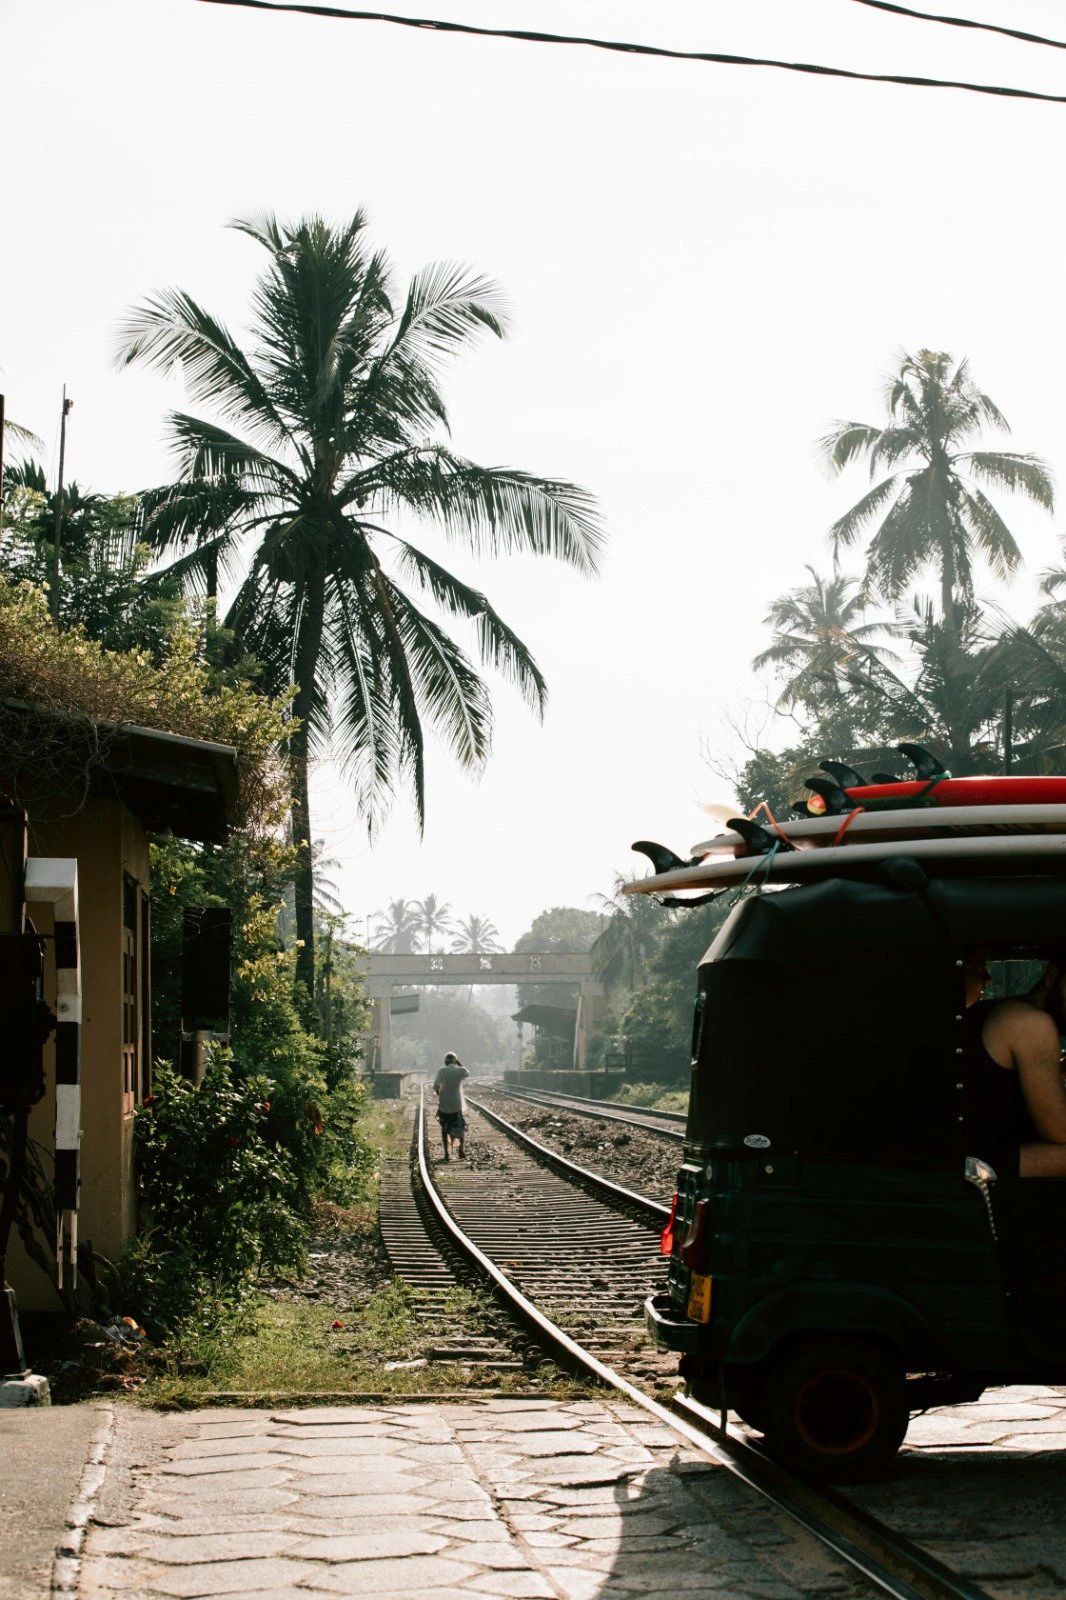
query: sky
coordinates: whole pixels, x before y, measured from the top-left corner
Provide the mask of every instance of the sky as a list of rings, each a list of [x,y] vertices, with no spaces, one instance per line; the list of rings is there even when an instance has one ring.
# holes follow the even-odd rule
[[[744,753],[736,732],[778,743],[770,687],[751,671],[769,601],[829,561],[825,530],[866,485],[861,471],[828,481],[816,445],[836,417],[881,418],[881,381],[902,350],[929,346],[965,355],[1014,428],[1013,447],[1043,454],[1061,481],[1066,470],[1063,299],[1066,228],[1058,190],[1066,136],[1066,107],[431,34],[379,25],[230,10],[192,0],[0,0],[0,98],[6,127],[0,286],[0,380],[10,416],[42,434],[54,475],[62,383],[72,396],[67,475],[99,491],[134,490],[170,476],[162,417],[185,400],[179,378],[113,367],[113,339],[125,308],[159,286],[186,288],[242,335],[261,252],[226,220],[270,208],[284,218],[317,210],[339,220],[362,206],[402,278],[435,259],[464,260],[503,283],[514,318],[507,342],[481,345],[446,377],[454,448],[478,460],[571,478],[598,496],[609,540],[597,579],[527,556],[479,566],[447,551],[531,647],[548,680],[551,702],[541,724],[500,684],[493,757],[478,781],[431,753],[424,837],[402,801],[371,845],[342,774],[325,761],[314,773],[313,815],[356,930],[389,899],[437,893],[460,913],[490,916],[509,945],[547,905],[590,905],[636,864],[629,842],[651,836],[682,851],[709,831],[699,805],[731,799],[723,770]],[[882,14],[846,0],[394,0],[398,12],[1009,84],[1066,93],[1066,54]],[[1062,0],[939,0],[935,9],[1066,37]],[[1061,521],[1019,505],[1009,515],[1033,573],[1055,561]],[[1024,615],[1035,590],[1032,578],[1011,590],[1010,605]]]

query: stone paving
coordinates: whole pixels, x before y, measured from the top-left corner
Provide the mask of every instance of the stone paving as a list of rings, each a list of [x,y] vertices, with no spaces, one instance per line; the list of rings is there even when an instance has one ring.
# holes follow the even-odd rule
[[[272,1411],[213,1411],[161,1417],[131,1409],[120,1411],[107,1484],[88,1538],[80,1579],[81,1600],[193,1600],[236,1595],[248,1600],[308,1600],[309,1595],[414,1600],[593,1600],[666,1594],[780,1600],[820,1594],[846,1600],[858,1591],[809,1537],[756,1500],[730,1474],[679,1446],[677,1438],[622,1401],[471,1399],[461,1402]]]
[[[1066,1583],[1066,1390],[1040,1385],[987,1390],[979,1401],[913,1417],[896,1471],[883,1482],[847,1490],[853,1499],[1000,1600],[1061,1600]]]

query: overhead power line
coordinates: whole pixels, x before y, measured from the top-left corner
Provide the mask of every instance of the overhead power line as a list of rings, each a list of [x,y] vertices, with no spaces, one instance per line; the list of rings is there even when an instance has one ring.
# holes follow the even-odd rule
[[[633,42],[520,29],[496,28],[439,19],[413,17],[377,11],[347,9],[323,4],[301,3],[293,0],[197,0],[201,3],[280,13],[293,13],[340,20],[374,22],[438,33],[508,40],[526,43],[579,46],[616,53],[689,62],[774,69],[796,73],[848,80],[923,88],[952,89],[985,95],[1066,105],[1066,96],[1000,85],[911,75],[866,72],[821,64],[707,51],[690,51]]]
[[[963,17],[926,12],[888,0],[853,0],[853,2],[878,10],[911,19],[927,21],[965,29],[992,33],[1020,41],[1066,50],[1066,41],[1003,25]]]

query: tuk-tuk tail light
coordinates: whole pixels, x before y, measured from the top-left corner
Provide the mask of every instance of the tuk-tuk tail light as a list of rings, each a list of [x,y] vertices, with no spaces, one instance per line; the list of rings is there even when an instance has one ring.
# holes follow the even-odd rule
[[[673,1198],[668,1219],[660,1235],[660,1254],[665,1257],[669,1257],[673,1255],[675,1239],[675,1225],[680,1199],[679,1194],[675,1192]]]

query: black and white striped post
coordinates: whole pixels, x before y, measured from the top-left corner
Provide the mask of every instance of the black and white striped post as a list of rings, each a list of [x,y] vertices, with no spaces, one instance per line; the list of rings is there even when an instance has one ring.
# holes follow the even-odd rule
[[[26,864],[25,897],[29,903],[50,903],[53,907],[57,1023],[55,1037],[56,1093],[54,1171],[58,1288],[76,1286],[78,1229],[77,1225],[80,1185],[82,1013],[78,908],[78,871],[76,858],[29,857]]]

